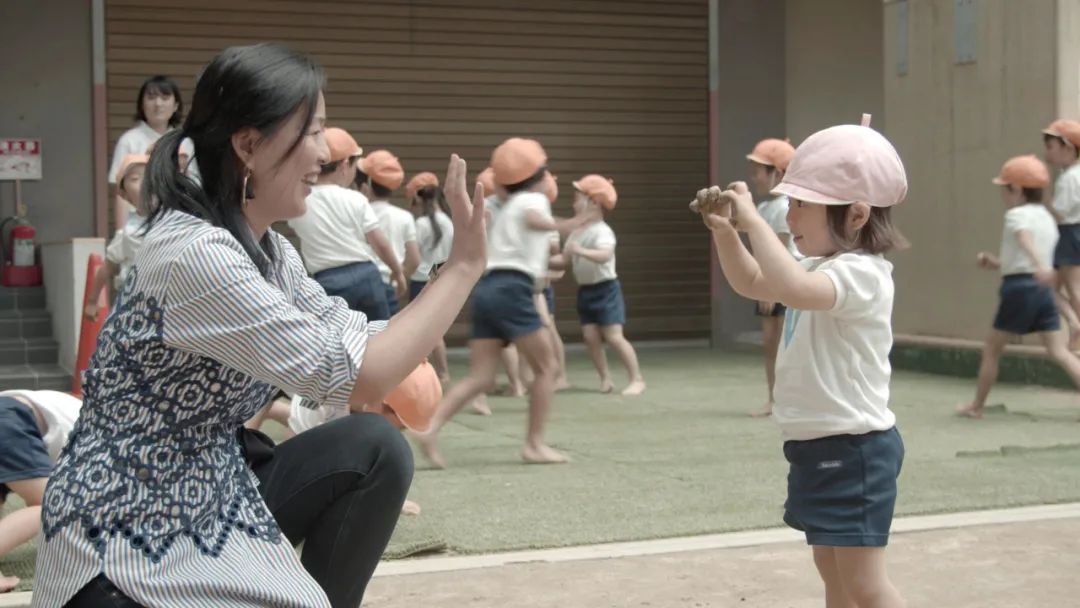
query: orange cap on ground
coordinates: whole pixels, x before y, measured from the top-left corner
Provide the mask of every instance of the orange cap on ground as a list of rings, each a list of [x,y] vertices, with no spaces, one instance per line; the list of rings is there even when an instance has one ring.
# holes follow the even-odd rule
[[[329,162],[336,162],[352,157],[361,155],[363,150],[352,136],[347,131],[335,127],[325,128],[324,136],[330,152]]]
[[[439,179],[435,174],[430,172],[421,172],[412,177],[406,185],[405,190],[406,200],[411,201],[419,190],[429,186],[439,186]]]
[[[510,138],[498,146],[493,152],[490,165],[494,172],[494,179],[496,183],[505,186],[521,183],[539,172],[547,163],[547,156],[542,146],[535,140],[519,138]]]
[[[766,139],[757,143],[751,153],[746,156],[747,159],[760,164],[774,167],[782,171],[786,171],[789,164],[795,153],[794,147],[786,140],[774,139]]]
[[[615,207],[617,200],[617,193],[612,180],[596,174],[591,174],[583,177],[573,183],[574,188],[583,193],[606,210],[610,210]]]
[[[386,150],[377,150],[366,156],[361,161],[360,168],[373,182],[391,190],[397,190],[404,180],[404,171],[397,157]]]
[[[1040,159],[1033,155],[1025,155],[1011,158],[1003,166],[998,176],[991,181],[998,185],[1009,185],[1022,188],[1044,188],[1048,186],[1050,181],[1048,169]]]
[[[383,400],[407,428],[415,432],[426,432],[442,398],[442,386],[433,367],[425,360]]]

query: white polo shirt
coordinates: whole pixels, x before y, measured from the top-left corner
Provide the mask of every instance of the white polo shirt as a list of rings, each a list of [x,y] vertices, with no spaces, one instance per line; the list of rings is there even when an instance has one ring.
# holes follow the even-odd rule
[[[789,207],[789,201],[788,197],[782,195],[775,198],[764,201],[758,204],[757,208],[759,213],[772,229],[778,236],[786,234],[790,237],[788,239],[787,247],[794,257],[799,258],[801,257],[795,245],[793,238],[790,238],[791,233],[786,218]]]
[[[417,242],[417,234],[415,220],[411,213],[386,201],[374,201],[370,204],[374,210],[383,231],[389,240],[396,258],[400,264],[404,262],[407,242]],[[389,284],[391,277],[391,269],[380,259],[376,257],[375,261],[380,271],[384,283]]]
[[[1044,269],[1053,269],[1053,254],[1059,237],[1059,233],[1054,217],[1042,203],[1029,203],[1011,208],[1006,212],[1000,251],[1001,274],[1005,276],[1013,274],[1032,274],[1038,269],[1020,246],[1016,236],[1019,231],[1025,230],[1030,233],[1037,256]]]
[[[307,210],[303,216],[288,221],[288,225],[294,230],[300,239],[301,251],[305,266],[309,274],[354,263],[374,261],[377,257],[367,240],[366,234],[379,228],[379,220],[367,199],[359,192],[331,184],[314,186],[306,201]]]
[[[1071,166],[1060,175],[1055,184],[1053,203],[1053,207],[1062,217],[1062,224],[1080,224],[1080,163]]]
[[[526,212],[534,211],[548,218],[552,217],[550,201],[541,193],[529,191],[512,194],[502,205],[490,230],[490,237],[487,270],[514,270],[527,274],[539,286],[545,278],[547,272],[551,239],[548,231],[531,229],[526,225]]]
[[[434,222],[441,230],[441,239],[436,243],[432,220],[426,216],[422,216],[416,219],[415,223],[417,240],[421,258],[421,262],[411,279],[416,281],[425,282],[429,280],[429,276],[434,265],[445,263],[448,258],[452,245],[454,230],[452,219],[441,211],[436,211],[434,215]]]
[[[117,174],[125,156],[130,155],[144,155],[150,147],[156,143],[162,135],[149,126],[146,122],[139,120],[134,127],[123,133],[117,142],[108,174],[108,182],[116,185],[118,178]],[[191,138],[186,138],[181,144],[181,153],[186,154],[190,160],[194,155],[194,147]]]
[[[21,398],[32,403],[41,414],[47,427],[43,440],[51,460],[55,463],[67,441],[80,412],[82,401],[66,393],[47,390],[11,390],[0,392],[1,397]]]
[[[581,286],[592,285],[617,278],[614,251],[616,244],[616,237],[614,232],[606,222],[599,221],[571,233],[567,241],[576,243],[586,249],[609,249],[613,251],[611,259],[606,262],[599,264],[580,255],[573,255],[571,262],[575,281]]]

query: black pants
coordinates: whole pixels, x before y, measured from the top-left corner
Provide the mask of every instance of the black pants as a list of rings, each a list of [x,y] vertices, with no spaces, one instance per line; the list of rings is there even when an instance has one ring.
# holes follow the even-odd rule
[[[354,414],[304,432],[276,447],[263,433],[244,430],[240,436],[250,464],[260,481],[260,492],[282,531],[294,545],[304,542],[301,560],[305,568],[326,592],[333,608],[355,608],[360,605],[365,589],[391,536],[412,479],[413,465],[411,450],[402,435],[381,416],[373,414]],[[140,608],[139,604],[127,597],[102,575],[83,588],[66,606],[70,608]]]

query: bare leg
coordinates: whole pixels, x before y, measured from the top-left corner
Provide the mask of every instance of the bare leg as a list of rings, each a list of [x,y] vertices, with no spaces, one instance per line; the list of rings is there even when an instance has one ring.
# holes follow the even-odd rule
[[[502,350],[502,360],[510,386],[510,396],[517,397],[525,396],[525,386],[522,381],[518,351],[516,345],[511,344]]]
[[[1072,352],[1068,348],[1065,337],[1057,332],[1042,332],[1040,337],[1048,353],[1055,362],[1068,374],[1075,385],[1080,389],[1080,359]]]
[[[977,383],[975,399],[970,403],[957,408],[957,415],[975,418],[981,417],[986,399],[998,375],[999,362],[1001,354],[1012,334],[994,329],[988,336],[984,345]]]
[[[885,552],[885,547],[833,547],[839,576],[846,594],[857,608],[905,608],[906,603],[887,575]]]
[[[470,371],[468,376],[453,386],[444,396],[432,420],[430,430],[426,433],[416,437],[425,458],[436,468],[445,468],[445,463],[438,450],[437,442],[440,429],[467,403],[477,396],[491,389],[494,384],[495,377],[502,348],[502,341],[494,339],[478,339],[470,341]]]
[[[604,347],[603,338],[599,326],[595,324],[582,325],[583,336],[588,352],[599,375],[601,387],[600,391],[605,394],[613,392],[614,388],[613,384],[611,380]]]
[[[1059,311],[1066,323],[1069,333],[1068,349],[1074,351],[1080,349],[1080,320],[1074,310],[1070,301],[1063,292],[1063,288],[1054,289],[1055,302]],[[1059,284],[1063,279],[1059,273]]]
[[[529,394],[529,418],[527,436],[521,457],[529,464],[550,464],[567,462],[568,458],[544,443],[543,437],[545,424],[550,410],[557,373],[557,360],[552,350],[550,336],[544,327],[514,341],[533,369],[535,377]]]
[[[450,382],[451,378],[448,365],[447,348],[445,340],[441,340],[436,346],[432,355],[432,364],[436,371],[441,382],[445,384]]]
[[[564,344],[558,331],[553,314],[548,308],[546,299],[542,293],[535,296],[537,310],[551,336],[553,351],[556,357],[557,365],[557,374],[555,382],[555,391],[564,390],[570,387],[566,374],[565,355],[565,351]]]
[[[760,410],[750,413],[754,417],[765,417],[771,415],[774,402],[775,368],[784,316],[776,317],[762,317],[762,324],[765,360],[765,367],[768,391],[768,401]]]
[[[612,348],[620,359],[627,371],[629,378],[629,385],[622,391],[623,395],[630,396],[639,395],[645,391],[646,386],[634,348],[624,336],[622,325],[602,326],[601,331],[604,339]]]
[[[0,558],[17,547],[35,538],[41,532],[41,505],[48,478],[36,478],[27,480],[11,481],[6,484],[12,491],[23,499],[27,506],[11,513],[0,519]],[[18,577],[0,575],[0,593],[10,591],[21,581]]]
[[[813,560],[825,585],[826,601],[826,608],[858,608],[847,595],[844,589],[842,580],[840,576],[833,547],[821,546],[813,546]]]
[[[1075,327],[1073,323],[1080,319],[1080,266],[1066,266],[1059,269],[1058,274],[1065,289],[1071,309],[1071,314],[1064,315],[1067,322],[1070,328]],[[1080,325],[1079,321],[1076,325]]]

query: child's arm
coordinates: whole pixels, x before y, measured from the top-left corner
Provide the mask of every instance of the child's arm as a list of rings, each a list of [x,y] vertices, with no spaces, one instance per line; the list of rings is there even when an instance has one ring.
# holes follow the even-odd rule
[[[981,252],[976,255],[977,262],[980,268],[988,270],[997,270],[1001,268],[1000,260],[994,254],[987,252]]]
[[[93,277],[91,286],[90,299],[86,304],[83,313],[86,318],[92,321],[96,321],[99,310],[98,303],[100,295],[105,286],[115,277],[119,269],[117,265],[107,259],[103,265],[98,268]]]
[[[532,230],[548,232],[557,231],[562,234],[567,234],[601,217],[599,209],[588,210],[569,219],[549,217],[534,209],[528,209],[525,214],[526,226]]]
[[[1045,267],[1039,258],[1034,245],[1034,241],[1031,232],[1025,229],[1021,229],[1013,233],[1020,247],[1027,256],[1035,268],[1034,276],[1038,282],[1044,285],[1053,287],[1056,283],[1056,276],[1053,270]]]

